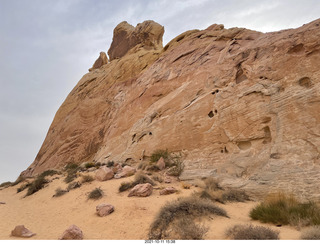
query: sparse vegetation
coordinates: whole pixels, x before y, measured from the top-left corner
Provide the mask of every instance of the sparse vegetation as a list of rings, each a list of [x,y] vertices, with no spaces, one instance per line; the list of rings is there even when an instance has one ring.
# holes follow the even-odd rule
[[[168,169],[167,174],[171,176],[180,176],[184,168],[184,164],[183,163],[180,159],[176,158],[176,160],[175,158],[172,164],[171,164],[172,166]]]
[[[119,188],[119,192],[122,192],[132,188],[137,185],[140,184],[149,183],[154,186],[155,184],[155,182],[149,177],[143,173],[141,172],[137,172],[139,173],[135,174],[134,179],[132,182],[122,182]]]
[[[81,187],[81,183],[79,182],[72,182],[68,185],[67,189],[68,191]]]
[[[81,182],[84,183],[88,183],[94,181],[94,177],[90,175],[82,175],[81,178]]]
[[[27,183],[25,184],[24,184],[18,188],[17,189],[17,193],[21,192],[27,188],[31,185],[31,183]]]
[[[109,167],[109,168],[114,166],[115,162],[114,164],[114,161],[108,161],[107,163],[107,167]]]
[[[210,201],[203,199],[192,197],[188,197],[184,198],[181,198],[175,201],[168,203],[161,208],[155,219],[151,225],[149,233],[149,239],[159,239],[170,238],[172,234],[172,224],[182,218],[188,217],[194,220],[197,216],[198,217],[206,216],[211,214],[228,217],[226,211],[216,206]]]
[[[200,224],[196,224],[194,219],[192,217],[186,216],[181,216],[178,220],[174,222],[172,226],[173,236],[175,232],[176,235],[178,236],[173,239],[186,240],[203,240],[206,233],[208,232],[209,228],[205,226]]]
[[[64,180],[65,183],[69,183],[73,181],[73,180],[77,178],[77,173],[79,169],[79,166],[77,164],[73,163],[69,164],[68,163],[65,167],[66,171],[67,171],[67,175],[65,179]]]
[[[10,185],[13,186],[14,186],[20,183],[25,180],[25,178],[21,176],[20,176],[16,179],[17,180]]]
[[[88,162],[85,164],[85,168],[88,169],[94,167],[95,167],[95,163],[93,162]]]
[[[68,192],[68,190],[64,190],[59,187],[60,188],[58,188],[54,191],[56,192],[54,196],[54,197],[58,197],[63,195]]]
[[[88,195],[88,199],[91,199],[96,200],[102,198],[104,193],[103,192],[100,188],[95,188],[95,189],[91,191]]]
[[[268,228],[262,226],[242,225],[235,225],[227,230],[226,232],[226,236],[234,240],[279,240],[279,233]]]
[[[26,196],[32,195],[33,194],[43,188],[48,181],[46,180],[44,176],[39,175],[29,186],[28,189]]]
[[[4,188],[11,186],[12,186],[13,183],[9,181],[5,182],[3,182],[0,186],[1,187],[6,187]]]
[[[43,177],[55,175],[60,173],[59,172],[55,170],[47,170],[43,172],[38,176]]]
[[[254,220],[258,220],[264,223],[272,223],[278,225],[290,225],[297,226],[320,225],[320,209],[315,202],[300,203],[295,197],[291,195],[289,196],[282,193],[278,193],[271,196],[250,211],[250,217]]]
[[[170,155],[168,151],[169,150],[163,150],[159,149],[159,150],[154,151],[151,156],[150,161],[150,162],[154,163],[158,162],[158,160],[162,157],[167,165],[167,161],[169,164],[168,160],[169,162]]]
[[[320,240],[320,226],[313,226],[311,227],[310,227],[302,232],[301,237],[302,240]]]

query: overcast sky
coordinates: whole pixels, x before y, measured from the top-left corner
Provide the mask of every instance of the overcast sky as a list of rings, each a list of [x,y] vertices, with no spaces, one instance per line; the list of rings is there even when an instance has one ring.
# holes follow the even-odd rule
[[[100,51],[107,51],[111,44],[113,29],[120,22],[125,20],[135,26],[145,20],[154,20],[165,27],[164,45],[177,35],[187,30],[196,29],[204,29],[213,23],[224,24],[226,28],[235,27],[244,27],[264,32],[274,31],[290,28],[295,28],[312,21],[320,17],[320,0],[314,0],[180,0],[82,0],[0,0],[0,157],[0,183],[6,181],[14,181],[22,171],[32,163],[44,140],[49,127],[57,110],[71,90],[92,65],[98,56]]]

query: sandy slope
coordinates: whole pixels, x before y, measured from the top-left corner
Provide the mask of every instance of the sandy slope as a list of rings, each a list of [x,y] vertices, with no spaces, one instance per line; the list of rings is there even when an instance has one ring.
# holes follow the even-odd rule
[[[4,189],[0,191],[0,201],[7,203],[0,205],[0,239],[7,239],[11,240],[19,238],[9,236],[15,226],[22,224],[36,234],[32,239],[57,240],[63,231],[72,224],[79,226],[83,231],[85,239],[117,239],[124,240],[147,239],[148,228],[162,205],[169,201],[182,196],[187,196],[197,189],[195,186],[190,189],[183,189],[181,183],[177,182],[169,184],[180,190],[179,193],[166,196],[160,196],[158,190],[154,190],[152,195],[147,198],[127,197],[128,192],[118,193],[118,188],[121,182],[130,180],[130,178],[120,179],[114,179],[109,181],[103,182],[94,181],[90,183],[83,184],[81,188],[75,189],[60,197],[54,198],[55,189],[59,187],[66,188],[66,185],[61,178],[53,181],[45,188],[34,194],[28,197],[23,198],[27,190],[20,193],[16,193],[16,189],[21,185]],[[210,228],[205,239],[225,239],[224,233],[227,228],[237,224],[242,224],[251,223],[267,226],[280,231],[280,239],[299,239],[300,232],[291,227],[276,227],[251,221],[248,215],[249,211],[257,203],[253,202],[245,203],[230,203],[225,205],[221,205],[227,212],[231,219],[216,217],[206,223]],[[104,217],[98,217],[95,213],[95,206],[101,203],[109,203],[115,206],[115,212],[108,216]],[[87,193],[99,186],[104,191],[105,195],[102,199],[96,201],[92,200],[87,200]]]

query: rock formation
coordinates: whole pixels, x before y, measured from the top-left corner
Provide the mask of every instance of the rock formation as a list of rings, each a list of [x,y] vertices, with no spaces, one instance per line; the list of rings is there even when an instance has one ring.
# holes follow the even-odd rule
[[[92,68],[89,69],[89,71],[91,71],[95,69],[97,69],[104,65],[108,63],[108,59],[107,56],[105,52],[100,52],[100,54],[98,58],[93,65]]]
[[[299,28],[269,33],[262,33],[241,28],[226,29],[221,25],[213,25],[204,30],[194,30],[183,33],[175,38],[162,49],[162,41],[163,27],[151,21],[144,22],[135,28],[124,22],[120,23],[115,30],[112,44],[109,50],[110,63],[93,70],[82,78],[59,109],[51,125],[45,140],[35,160],[22,175],[27,176],[38,174],[49,168],[61,168],[68,162],[81,163],[89,160],[104,163],[108,161],[138,163],[145,160],[157,149],[167,149],[180,154],[184,160],[185,167],[180,179],[187,180],[211,176],[220,180],[222,186],[240,187],[257,196],[276,190],[283,190],[294,193],[302,197],[320,199],[320,194],[317,190],[320,186],[320,112],[320,38],[320,20],[316,20]]]

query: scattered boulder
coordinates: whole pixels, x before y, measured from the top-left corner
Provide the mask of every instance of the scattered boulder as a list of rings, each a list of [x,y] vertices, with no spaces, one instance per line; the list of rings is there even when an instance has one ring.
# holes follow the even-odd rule
[[[163,189],[159,192],[160,194],[161,195],[167,195],[172,194],[177,192],[177,189],[173,187],[167,187]]]
[[[159,169],[161,170],[165,169],[165,165],[166,167],[165,162],[162,156],[157,162],[157,164],[156,164]]]
[[[120,173],[122,171],[122,167],[118,162],[117,165],[116,163],[112,169],[115,174]]]
[[[104,181],[109,180],[113,178],[114,174],[113,170],[112,170],[109,168],[105,166],[102,167],[96,172],[95,177],[98,181]]]
[[[114,176],[114,178],[118,179],[124,177],[128,177],[134,175],[136,171],[137,170],[133,167],[127,165],[123,167],[121,171]]]
[[[81,187],[81,183],[78,181],[74,182],[73,182],[69,184],[67,189],[70,190],[75,189]]]
[[[96,210],[97,214],[101,217],[106,216],[112,213],[113,211],[114,213],[114,206],[110,204],[107,204],[103,203],[101,204],[100,204],[96,206]]]
[[[14,236],[19,237],[23,237],[28,238],[33,236],[35,235],[37,235],[26,228],[25,227],[24,225],[19,225],[15,227],[13,231],[12,229],[11,235]]]
[[[69,228],[64,231],[62,235],[59,239],[60,240],[82,240],[83,238],[83,233],[81,229],[75,225],[71,225]]]
[[[144,184],[139,184],[135,186],[135,187],[131,189],[128,195],[128,197],[136,196],[139,197],[146,197],[151,195],[153,190],[153,188],[151,184],[150,183],[146,183]]]
[[[108,62],[108,59],[106,53],[104,52],[100,52],[100,54],[98,58],[93,65],[92,68],[89,69],[89,71],[91,71],[95,69],[98,69],[105,64],[109,63]]]

